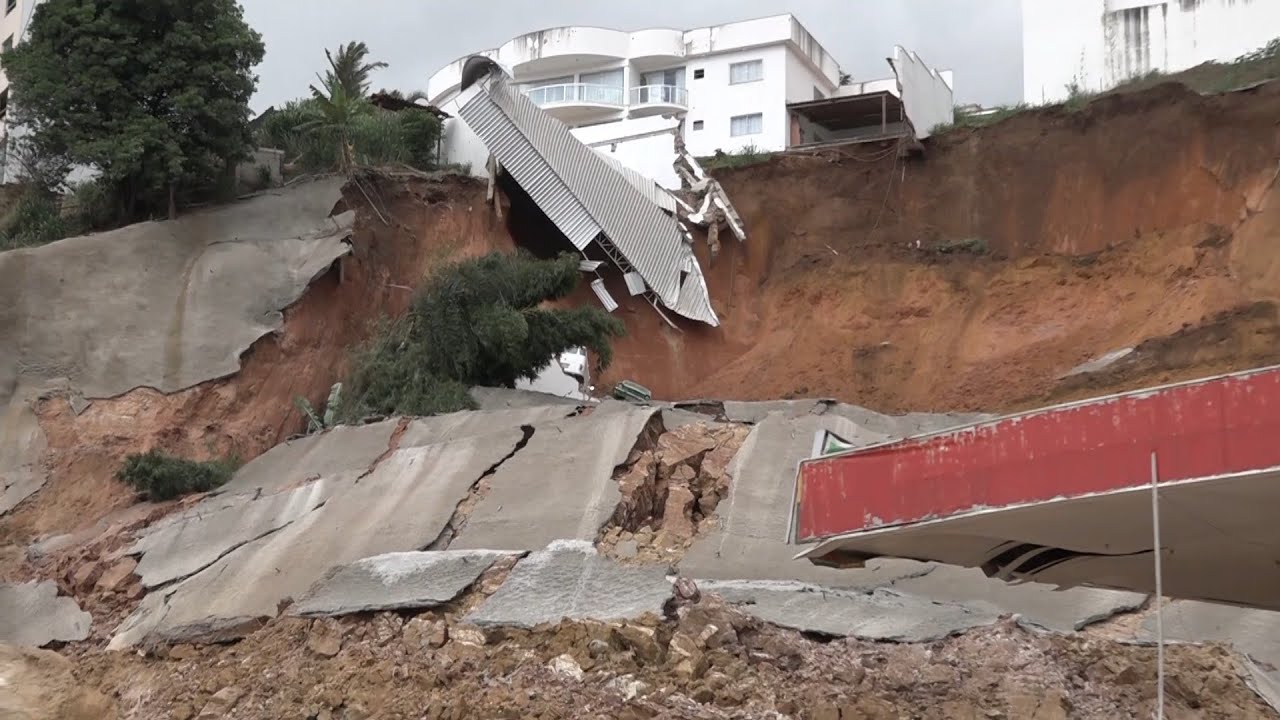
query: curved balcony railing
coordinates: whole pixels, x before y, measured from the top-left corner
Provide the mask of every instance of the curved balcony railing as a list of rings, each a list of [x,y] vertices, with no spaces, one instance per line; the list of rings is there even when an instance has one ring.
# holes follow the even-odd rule
[[[686,88],[672,85],[648,85],[632,88],[630,92],[630,102],[632,106],[638,106],[659,104],[683,107],[688,107],[688,93]]]
[[[537,87],[527,90],[526,94],[536,105],[543,107],[567,104],[589,104],[621,107],[625,106],[625,91],[623,87],[578,83],[570,83]]]

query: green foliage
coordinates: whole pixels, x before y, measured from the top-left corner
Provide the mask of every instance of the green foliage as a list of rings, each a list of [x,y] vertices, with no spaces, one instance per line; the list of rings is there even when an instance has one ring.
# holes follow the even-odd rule
[[[413,111],[390,112],[376,108],[368,100],[369,74],[387,64],[366,61],[368,50],[362,42],[340,46],[337,54],[326,51],[329,69],[319,77],[320,84],[311,86],[311,97],[290,102],[264,121],[258,133],[258,144],[284,150],[287,161],[303,172],[314,173],[347,170],[356,165],[370,166],[404,164],[422,170],[432,170],[441,129],[438,119],[430,113]],[[407,99],[421,98],[421,93],[412,93]],[[403,93],[389,93],[404,99]]]
[[[731,169],[745,167],[765,162],[771,157],[770,153],[761,149],[752,143],[744,146],[731,153],[719,153],[712,157],[700,159],[700,162],[705,169]]]
[[[65,238],[70,234],[68,225],[62,217],[59,203],[57,197],[37,187],[30,187],[22,193],[12,209],[3,220],[0,229],[0,251],[43,245]]]
[[[407,313],[396,321],[382,321],[369,342],[354,353],[350,378],[339,402],[338,419],[349,422],[373,415],[428,415],[473,408],[467,388],[478,385],[513,387],[518,379],[534,379],[553,357],[572,347],[585,346],[594,351],[599,369],[607,367],[612,357],[610,342],[625,332],[622,323],[597,307],[556,309],[539,307],[545,301],[563,298],[573,291],[580,279],[579,258],[569,254],[554,260],[539,260],[524,252],[514,254],[497,253],[447,265],[431,276],[414,297]]]
[[[77,233],[83,233],[111,228],[115,221],[117,212],[111,187],[106,182],[96,179],[72,185],[64,203],[69,210],[69,221]]]
[[[28,39],[5,54],[3,67],[11,83],[16,120],[28,128],[42,154],[97,168],[118,198],[124,221],[167,209],[172,188],[210,185],[224,167],[244,157],[249,142],[248,103],[257,83],[251,69],[264,57],[263,40],[245,22],[236,0],[128,2],[121,0],[47,0],[35,8]]]
[[[934,251],[940,254],[962,254],[985,255],[989,252],[989,248],[985,240],[978,238],[967,238],[941,244],[935,247]]]
[[[129,455],[117,474],[117,478],[132,487],[151,501],[164,501],[192,493],[207,492],[223,485],[232,477],[238,467],[238,461],[231,459],[197,462],[168,455],[155,450],[146,453]]]

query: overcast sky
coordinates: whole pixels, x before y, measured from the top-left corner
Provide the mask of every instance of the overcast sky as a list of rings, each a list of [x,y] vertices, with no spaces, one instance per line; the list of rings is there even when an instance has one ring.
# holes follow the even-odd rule
[[[439,0],[242,0],[248,22],[264,36],[267,57],[259,68],[260,86],[252,105],[257,112],[303,94],[325,64],[323,49],[356,40],[367,42],[373,57],[391,65],[373,78],[375,87],[425,90],[427,79],[444,65],[473,51],[495,47],[522,33],[563,25],[591,25],[630,30],[652,27],[693,28],[791,12],[856,80],[888,77],[892,72],[885,61],[896,43],[915,51],[934,68],[955,70],[957,104],[977,102],[989,105],[1019,101],[1021,94],[1021,20],[1018,0],[680,0],[491,0],[471,3]]]

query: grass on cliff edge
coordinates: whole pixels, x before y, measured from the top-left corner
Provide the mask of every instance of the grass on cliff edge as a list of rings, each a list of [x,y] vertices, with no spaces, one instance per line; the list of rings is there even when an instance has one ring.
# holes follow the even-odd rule
[[[208,461],[194,461],[169,455],[156,450],[128,456],[117,474],[117,478],[132,487],[150,501],[164,501],[190,494],[211,491],[223,485],[233,476],[239,465],[235,459],[227,459]]]
[[[545,308],[545,301],[566,298],[581,282],[580,257],[569,253],[552,260],[541,260],[524,251],[492,254],[445,265],[428,277],[403,316],[378,322],[369,341],[353,352],[350,375],[344,383],[336,414],[338,423],[358,423],[373,417],[424,416],[475,408],[468,389],[475,386],[514,387],[518,379],[533,379],[565,349],[582,346],[592,350],[600,370],[608,366],[612,356],[611,340],[624,334],[624,325],[599,307]]]

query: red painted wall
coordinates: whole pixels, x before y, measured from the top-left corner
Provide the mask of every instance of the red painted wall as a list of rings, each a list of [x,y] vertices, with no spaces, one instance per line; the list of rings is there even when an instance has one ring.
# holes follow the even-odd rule
[[[1134,393],[1013,416],[963,430],[896,443],[837,457],[806,461],[800,468],[796,538],[801,541],[949,516],[981,508],[1014,505],[1150,485],[1150,454],[1157,451],[1160,482],[1201,478],[1280,466],[1280,367]]]

